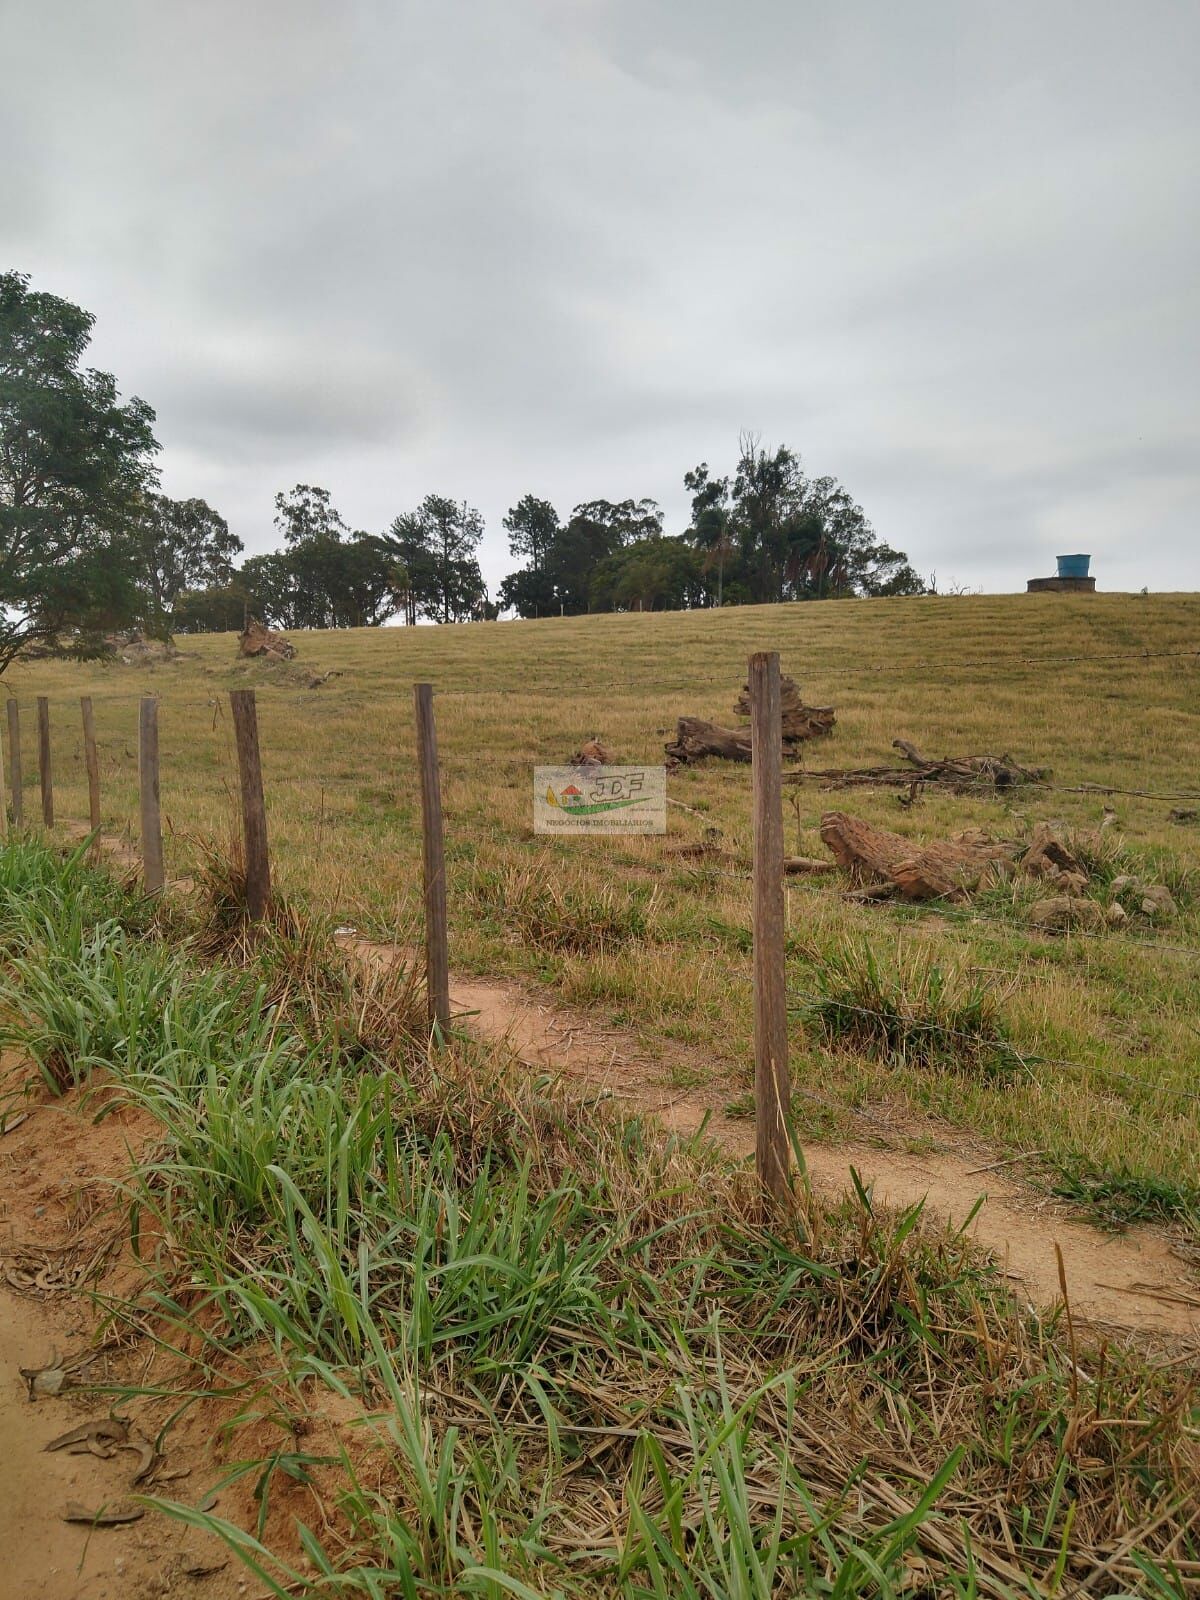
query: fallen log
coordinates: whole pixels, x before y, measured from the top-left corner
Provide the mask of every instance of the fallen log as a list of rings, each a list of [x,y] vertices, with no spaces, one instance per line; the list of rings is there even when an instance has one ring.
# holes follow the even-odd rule
[[[882,881],[893,883],[907,899],[960,898],[1011,868],[1016,847],[993,840],[975,829],[918,847],[912,841],[839,811],[823,815],[819,833],[839,864],[859,885]]]
[[[750,727],[728,728],[698,717],[679,717],[675,739],[664,746],[667,755],[675,764],[692,764],[711,757],[741,762],[751,762],[752,754]],[[785,675],[781,680],[781,719],[782,745],[785,754],[793,754],[797,745],[810,739],[830,734],[837,719],[833,707],[810,707],[803,704],[799,690],[793,679]],[[742,688],[733,708],[735,715],[750,717],[750,691],[747,683]]]
[[[822,859],[800,856],[784,857],[783,866],[785,875],[820,874],[830,873],[836,870],[836,863]]]
[[[676,739],[664,746],[667,756],[682,764],[689,764],[711,757],[749,763],[753,755],[749,729],[728,729],[696,717],[679,717],[677,724]]]
[[[295,647],[285,635],[270,629],[256,619],[250,618],[239,637],[239,652],[241,656],[251,658],[264,656],[280,660],[291,660],[296,654]]]
[[[933,783],[948,787],[959,793],[1002,790],[1022,784],[1042,784],[1048,779],[1050,768],[1027,768],[1009,756],[988,755],[934,758],[925,757],[910,741],[895,739],[893,745],[905,758],[907,765],[885,765],[855,769],[811,769],[785,774],[784,782],[800,782],[813,779],[821,780],[826,787],[889,786],[910,788],[925,783]]]

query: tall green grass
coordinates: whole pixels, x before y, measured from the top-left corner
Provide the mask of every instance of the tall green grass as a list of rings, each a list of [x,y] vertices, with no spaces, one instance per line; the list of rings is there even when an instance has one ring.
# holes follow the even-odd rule
[[[1194,1392],[1175,1367],[1156,1373],[1132,1352],[1067,1353],[1054,1329],[1021,1312],[964,1240],[874,1209],[866,1195],[831,1211],[800,1194],[791,1214],[769,1214],[749,1177],[697,1141],[663,1143],[640,1126],[585,1111],[509,1063],[462,1044],[430,1056],[413,1016],[382,1020],[377,978],[349,963],[317,929],[278,929],[257,947],[197,925],[184,945],[136,922],[142,911],[76,860],[64,865],[28,843],[0,854],[0,1006],[7,1042],[32,1054],[54,1093],[104,1077],[155,1119],[161,1137],[124,1182],[138,1248],[153,1224],[140,1319],[201,1346],[210,1373],[232,1358],[289,1386],[293,1405],[325,1386],[361,1407],[362,1449],[346,1447],[327,1527],[297,1526],[294,1547],[269,1553],[252,1533],[181,1502],[170,1513],[221,1533],[272,1594],[686,1597],[1064,1595],[1108,1566],[1113,1583],[1183,1595],[1200,1554],[1195,1532]],[[275,1451],[255,1467],[262,1485],[306,1462]]]
[[[884,963],[868,943],[848,942],[828,954],[811,972],[812,993],[799,997],[801,1013],[827,1044],[876,1055],[898,1065],[957,1071],[992,1079],[1009,1077],[1022,1061],[1011,1041],[996,990],[978,976],[940,963],[928,950],[900,945],[893,961]]]

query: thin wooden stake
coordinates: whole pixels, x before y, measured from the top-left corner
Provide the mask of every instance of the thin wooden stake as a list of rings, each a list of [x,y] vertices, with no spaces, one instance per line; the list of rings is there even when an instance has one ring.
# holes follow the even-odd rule
[[[444,1037],[448,1030],[450,1017],[447,914],[444,846],[437,745],[432,686],[427,683],[414,684],[414,695],[423,831],[424,892],[427,982],[430,1028]]]
[[[253,689],[231,690],[230,697],[239,774],[245,863],[246,907],[249,918],[256,921],[264,918],[270,902],[271,882],[267,828],[255,694]]]
[[[139,781],[141,848],[143,868],[143,883],[146,894],[161,894],[165,881],[160,806],[158,727],[158,700],[152,696],[144,696],[140,703],[139,730]]]
[[[99,759],[96,739],[93,703],[90,696],[82,696],[80,701],[82,716],[85,763],[88,783],[89,809],[89,826],[92,833],[98,835],[101,824]],[[93,845],[93,851],[98,843],[98,838]]]
[[[790,1109],[785,969],[785,914],[783,878],[782,739],[779,656],[774,652],[759,652],[749,659],[753,788],[753,967],[755,1038],[756,1168],[767,1193],[779,1203],[789,1194],[789,1138],[786,1120]]]
[[[39,696],[37,702],[39,769],[43,823],[48,828],[54,828],[54,811],[51,760],[49,702],[47,697]]]
[[[24,826],[23,807],[23,786],[19,710],[18,701],[13,697],[9,697],[7,703],[7,717],[9,741],[9,764],[12,829],[19,832]]]

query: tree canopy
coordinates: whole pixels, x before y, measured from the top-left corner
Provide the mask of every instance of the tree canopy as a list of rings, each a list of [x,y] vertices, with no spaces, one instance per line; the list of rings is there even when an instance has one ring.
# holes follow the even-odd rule
[[[861,507],[833,477],[810,477],[791,448],[764,449],[755,435],[742,434],[733,473],[716,477],[704,461],[683,476],[692,498],[692,523],[683,534],[666,536],[661,512],[653,500],[593,501],[578,505],[564,526],[549,503],[527,494],[505,517],[513,555],[525,555],[527,564],[505,578],[499,592],[501,604],[526,617],[593,610],[663,609],[924,592],[925,586],[903,554],[877,538]],[[529,534],[536,507],[537,539]]]
[[[82,365],[95,319],[66,299],[30,289],[26,274],[0,273],[0,672],[32,642],[87,653],[99,650],[104,633],[142,610],[135,530],[149,494],[156,488],[154,413],[141,399],[120,402],[114,377]]]
[[[122,401],[113,376],[84,366],[94,318],[67,300],[32,289],[26,274],[0,273],[0,672],[28,645],[85,653],[101,649],[104,634],[137,624],[156,634],[238,627],[249,614],[288,630],[380,625],[393,617],[444,624],[496,616],[501,608],[528,617],[605,610],[646,610],[925,592],[906,556],[877,537],[862,508],[834,477],[810,475],[790,446],[764,447],[756,434],[742,433],[731,471],[717,476],[704,461],[683,475],[691,500],[690,526],[668,534],[658,503],[646,498],[584,500],[563,521],[551,501],[528,492],[502,518],[511,554],[519,564],[500,584],[497,606],[490,603],[477,556],[485,527],[481,513],[465,501],[430,493],[381,532],[351,529],[323,486],[303,482],[274,496],[278,548],[238,562],[244,546],[217,510],[201,498],[173,499],[159,492],[153,410],[139,398]]]
[[[224,588],[233,582],[234,558],[243,550],[242,541],[230,532],[226,520],[202,499],[174,500],[154,492],[146,497],[133,527],[140,570],[140,582],[145,594],[145,623],[151,633],[167,634],[175,624],[181,597],[188,591]]]

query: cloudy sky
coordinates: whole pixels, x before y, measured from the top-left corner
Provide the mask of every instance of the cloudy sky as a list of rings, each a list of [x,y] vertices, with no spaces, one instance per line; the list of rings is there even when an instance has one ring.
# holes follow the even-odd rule
[[[157,408],[166,491],[209,498],[253,551],[273,545],[272,495],[299,480],[326,485],[352,526],[379,529],[430,490],[475,502],[488,519],[482,565],[493,583],[510,567],[500,517],[526,491],[550,497],[562,513],[584,498],[653,495],[674,532],[687,525],[682,473],[701,459],[727,471],[743,427],[800,449],[808,469],[841,477],[885,537],[940,580],[1006,591],[1052,569],[1055,553],[1091,550],[1101,588],[1200,588],[1200,210],[1198,203],[1200,5],[1184,0],[458,0],[0,0],[6,86],[0,104],[0,259],[97,314],[94,359]]]

